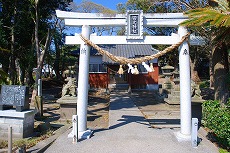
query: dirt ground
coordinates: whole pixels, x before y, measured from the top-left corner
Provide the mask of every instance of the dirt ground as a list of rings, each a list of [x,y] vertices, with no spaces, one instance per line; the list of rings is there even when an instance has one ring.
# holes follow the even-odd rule
[[[70,124],[72,122],[69,120],[62,120],[60,114],[61,114],[60,110],[60,106],[57,102],[56,103],[57,99],[61,98],[61,92],[63,84],[63,82],[58,82],[50,80],[43,80],[43,114],[44,118],[43,122],[49,122],[55,124],[66,124],[66,123]],[[108,128],[109,107],[109,95],[107,94],[102,90],[97,90],[99,91],[89,91],[88,104],[87,126],[87,127],[91,129]],[[33,107],[33,104],[30,105]]]
[[[143,115],[149,122],[153,128],[173,128],[178,127],[175,125],[179,125],[179,121],[180,105],[170,106],[164,102],[163,97],[161,97],[157,91],[133,91],[132,94],[128,94],[132,99],[138,108],[139,108]],[[61,124],[70,124],[71,126],[71,121],[69,120],[64,121],[60,119],[60,105],[56,102],[61,96],[62,87],[64,82],[45,79],[47,80],[43,80],[43,113],[44,117],[41,121],[35,120],[35,126],[41,123],[41,122],[45,123],[44,122],[56,125]],[[88,107],[87,122],[87,127],[91,129],[99,129],[108,128],[109,124],[109,106],[110,96],[103,90],[96,91],[89,91]],[[193,116],[198,117],[201,121],[201,104],[192,106]],[[213,99],[213,90],[202,90],[202,96],[208,99]],[[35,105],[31,104],[31,109],[33,109]],[[159,126],[155,123],[160,123]]]
[[[130,95],[133,100],[142,113],[145,118],[148,119],[152,127],[158,127],[155,121],[159,122],[159,118],[163,118],[167,119],[164,124],[160,125],[160,128],[167,124],[172,124],[172,127],[179,123],[180,106],[178,105],[171,106],[164,102],[163,97],[161,97],[157,91],[133,91],[131,95]],[[87,122],[87,127],[92,128],[90,129],[108,128],[109,118],[109,95],[103,90],[99,90],[97,91],[89,91],[88,109]],[[63,83],[47,80],[43,80],[43,87],[44,106],[43,104],[45,121],[47,122],[56,123],[60,122],[60,107],[56,100],[61,97],[61,92]],[[201,120],[201,104],[192,106],[193,116]],[[204,97],[212,97],[208,94],[213,94],[212,91],[204,91],[203,94]],[[66,123],[70,123],[70,121],[66,121]]]
[[[109,94],[108,94],[103,90],[100,90],[96,91],[89,91],[88,108],[87,123],[87,127],[91,129],[93,129],[108,128],[109,124],[109,103],[110,99]],[[61,97],[62,84],[60,85],[59,83],[48,80],[43,80],[43,106],[44,114],[43,114],[45,119],[43,120],[44,122],[57,123],[63,123],[63,120],[60,119],[60,105],[55,101]],[[175,108],[169,107],[163,102],[163,98],[159,96],[160,95],[156,92],[150,91],[135,91],[130,95],[127,93],[132,98],[135,103],[142,112],[145,117],[150,120],[153,115],[157,113],[152,111],[155,110],[171,110],[173,109],[177,111],[178,107]],[[66,121],[66,123],[71,123],[71,121]]]
[[[154,128],[180,128],[180,105],[175,105],[171,106],[164,102],[164,98],[156,91],[147,91],[141,90],[143,91],[134,91],[130,94],[127,93],[132,99],[137,107],[139,108],[145,118],[149,121],[150,125]],[[88,107],[87,122],[87,127],[90,129],[104,129],[109,128],[109,106],[110,96],[103,90],[99,90],[97,91],[89,91]],[[49,80],[45,80],[43,83],[43,100],[44,104],[43,107],[44,113],[44,117],[43,122],[48,122],[52,124],[65,124],[67,123],[71,125],[71,120],[64,122],[60,120],[60,105],[55,101],[61,97],[61,92],[63,83],[59,82],[53,82]],[[201,121],[202,112],[201,103],[196,104],[192,104],[192,117],[198,118],[200,125]],[[205,100],[209,99],[213,99],[214,93],[212,89],[204,89],[201,94]],[[35,120],[35,124],[39,124],[40,121]]]
[[[108,128],[109,124],[109,102],[110,100],[109,95],[102,91],[92,92],[93,91],[89,92],[88,110],[87,121],[87,126],[90,128],[95,129],[104,128]]]

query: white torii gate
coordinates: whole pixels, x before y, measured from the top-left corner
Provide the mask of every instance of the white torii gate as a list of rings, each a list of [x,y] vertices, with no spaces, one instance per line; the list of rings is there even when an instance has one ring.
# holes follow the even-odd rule
[[[178,30],[178,34],[174,34],[173,32],[171,36],[143,36],[143,26],[148,27],[178,27],[179,24],[184,21],[188,18],[181,13],[163,13],[145,14],[141,11],[129,11],[125,14],[117,14],[113,15],[97,13],[82,13],[61,11],[57,10],[56,13],[58,18],[64,19],[65,25],[69,26],[82,27],[82,35],[93,42],[95,44],[162,44],[169,45],[174,44],[180,41],[182,37],[186,35],[187,31],[185,27],[179,26]],[[179,48],[179,59],[180,81],[180,131],[176,133],[176,137],[180,140],[191,140],[191,95],[190,91],[191,89],[189,50],[188,42],[184,41]],[[90,54],[90,46],[86,45],[81,39],[77,33],[75,36],[66,36],[66,44],[81,44],[80,51],[79,67],[78,86],[78,99],[77,104],[78,126],[78,130],[79,136],[85,136],[91,132],[87,129],[87,115],[88,93],[89,60]],[[91,34],[91,26],[102,27],[111,27],[126,26],[127,36],[96,36],[95,34]],[[200,45],[205,43],[196,37],[192,37],[193,39],[190,38],[190,45]]]

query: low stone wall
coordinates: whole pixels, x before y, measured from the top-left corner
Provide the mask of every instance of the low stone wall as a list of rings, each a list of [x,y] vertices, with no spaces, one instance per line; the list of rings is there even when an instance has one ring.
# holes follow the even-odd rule
[[[6,139],[7,137],[8,139],[8,127],[11,126],[12,126],[12,135],[13,139],[21,138],[25,138],[30,136],[33,134],[34,130],[34,117],[35,113],[34,110],[30,110],[21,112],[17,112],[16,110],[12,109],[8,110],[6,110],[0,111],[0,138]]]

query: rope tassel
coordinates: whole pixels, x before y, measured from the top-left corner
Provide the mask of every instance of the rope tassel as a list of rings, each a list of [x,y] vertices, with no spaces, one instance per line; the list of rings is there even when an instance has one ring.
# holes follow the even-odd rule
[[[136,75],[139,74],[139,72],[137,68],[137,65],[135,65],[134,68],[134,73],[132,73]]]
[[[150,68],[152,71],[150,72],[154,72],[155,71],[153,65],[153,63],[150,63]]]
[[[120,67],[117,73],[121,75],[125,72],[124,71],[121,64]]]

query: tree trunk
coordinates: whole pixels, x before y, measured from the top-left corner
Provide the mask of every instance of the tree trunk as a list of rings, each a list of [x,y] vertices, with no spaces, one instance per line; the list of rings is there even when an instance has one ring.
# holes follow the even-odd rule
[[[38,6],[39,0],[36,0],[35,3],[35,33],[35,46],[37,54],[37,66],[36,75],[35,86],[33,90],[31,101],[35,103],[36,101],[35,97],[37,96],[38,92],[37,86],[38,84],[38,80],[41,79],[43,63],[44,61],[45,54],[47,51],[49,47],[50,43],[50,32],[49,28],[48,31],[45,44],[43,48],[40,48],[38,33],[39,16],[38,15]],[[41,112],[43,111],[39,109],[44,109],[42,108],[35,108],[39,111],[37,112]],[[42,115],[43,114],[39,114],[40,118]],[[36,107],[36,104],[35,105]],[[42,107],[42,104],[41,105]]]
[[[214,86],[214,79],[213,72],[214,74],[213,69],[213,65],[212,61],[213,63],[212,58],[212,53],[210,53],[209,58],[209,69],[210,83],[210,88],[213,88]],[[212,52],[211,50],[210,52]]]
[[[25,85],[25,80],[24,82],[25,74],[25,69],[20,68],[20,74],[19,78],[21,85]]]
[[[28,86],[32,86],[35,82],[35,80],[33,78],[33,70],[31,69],[29,69],[26,75],[27,81],[26,79],[26,83]]]
[[[62,77],[60,74],[60,67],[59,69],[60,65],[60,59],[61,49],[59,47],[57,38],[54,39],[54,40],[56,51],[56,56],[54,64],[54,70],[56,74],[56,77],[59,81]]]
[[[223,104],[227,102],[229,95],[228,91],[228,87],[229,87],[227,79],[228,79],[228,74],[229,70],[228,63],[228,57],[227,48],[225,44],[226,43],[220,43],[219,45],[213,48],[212,57],[213,70],[214,86],[215,96],[215,100],[218,100]]]
[[[15,23],[16,7],[16,0],[15,3],[13,17],[11,18],[13,18],[11,22],[12,22],[11,33],[11,52],[10,61],[9,76],[12,84],[16,84],[17,83],[16,72],[16,68],[15,61],[16,59],[14,54],[15,50],[15,39],[14,30],[15,26],[14,28]]]
[[[41,56],[39,44],[38,31],[38,25],[39,21],[38,16],[38,4],[39,0],[35,0],[35,21],[34,19],[35,27],[34,31],[35,41],[35,47],[37,55],[37,67],[36,72],[35,87],[33,89],[32,95],[31,102],[35,103],[35,98],[37,95],[37,91],[38,79],[42,78],[41,77],[40,59],[40,54]]]
[[[196,83],[200,82],[201,81],[197,71],[196,68],[195,64],[196,66],[195,61],[195,59],[193,63],[190,59],[191,71],[191,79]]]
[[[197,65],[197,57],[198,59],[197,55],[198,49],[197,47],[197,51],[196,50],[195,55],[193,61],[190,56],[190,60],[191,72],[191,79],[196,83],[200,82],[201,81],[199,75],[198,76]]]
[[[12,54],[10,57],[10,62],[9,75],[11,83],[11,84],[15,85],[17,82],[16,72],[15,57],[13,54],[14,54],[13,51],[14,50],[11,50]]]
[[[36,78],[35,82],[37,86],[38,82],[38,79],[41,79],[41,69],[43,69],[39,66],[41,66],[40,62],[41,64],[40,57],[41,55],[39,43],[38,30],[39,19],[38,14],[38,2],[40,0],[35,1],[35,45],[37,56],[37,69],[36,74]]]

